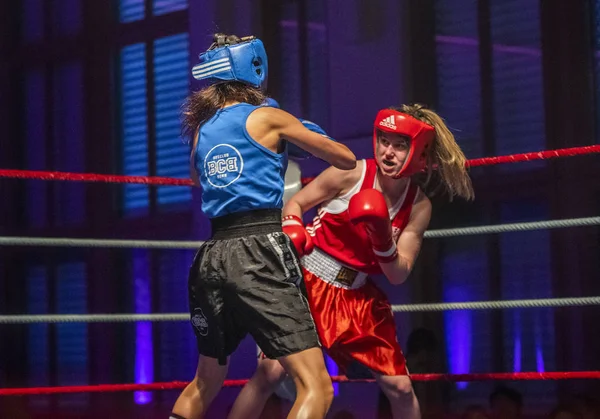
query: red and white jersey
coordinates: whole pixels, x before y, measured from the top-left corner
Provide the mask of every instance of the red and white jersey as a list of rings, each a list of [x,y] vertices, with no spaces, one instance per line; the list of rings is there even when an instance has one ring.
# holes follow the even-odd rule
[[[307,225],[306,229],[313,238],[314,245],[336,259],[344,265],[361,272],[369,274],[378,274],[382,273],[376,257],[373,253],[370,241],[364,228],[355,227],[349,220],[348,205],[351,198],[361,190],[375,188],[377,165],[374,159],[363,160],[361,178],[347,193],[324,203],[320,206],[312,224]],[[389,210],[394,241],[396,242],[401,232],[408,223],[414,200],[418,191],[418,186],[409,182],[397,202]]]

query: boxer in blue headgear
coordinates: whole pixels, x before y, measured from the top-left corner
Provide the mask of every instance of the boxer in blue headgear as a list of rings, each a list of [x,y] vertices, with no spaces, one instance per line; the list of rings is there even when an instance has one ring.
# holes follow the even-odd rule
[[[257,88],[265,88],[268,75],[268,61],[266,52],[262,41],[254,37],[239,38],[232,35],[216,34],[214,42],[207,51],[199,55],[200,62],[192,70],[193,77],[197,80],[208,80],[212,82],[227,81],[238,81]]]
[[[248,332],[268,357],[279,360],[296,384],[297,396],[289,418],[324,418],[332,401],[333,391],[304,292],[302,272],[297,253],[290,239],[282,230],[281,210],[283,205],[284,181],[287,165],[287,143],[293,144],[343,170],[352,170],[356,164],[356,158],[348,148],[327,138],[317,126],[307,127],[294,116],[276,107],[266,105],[267,57],[261,41],[253,37],[241,38],[231,35],[216,34],[210,49],[200,55],[200,63],[193,68],[193,77],[208,82],[206,87],[190,95],[183,107],[183,133],[193,138],[190,160],[191,175],[196,185],[201,186],[202,210],[211,222],[212,237],[203,244],[197,253],[189,273],[188,283],[190,315],[200,354],[195,378],[183,391],[174,405],[171,418],[196,419],[202,417],[221,387],[227,372],[228,359]]]

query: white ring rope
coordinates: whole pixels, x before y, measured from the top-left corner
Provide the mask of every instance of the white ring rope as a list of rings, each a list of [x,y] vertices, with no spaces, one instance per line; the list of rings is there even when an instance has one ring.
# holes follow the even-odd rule
[[[37,246],[60,247],[84,247],[107,248],[136,248],[159,249],[197,249],[205,242],[201,241],[173,241],[151,240],[130,240],[108,239],[85,239],[63,238],[20,237],[11,237],[5,236],[0,238],[0,245]]]
[[[423,312],[457,310],[477,310],[579,306],[600,305],[600,296],[594,297],[493,301],[396,305],[391,306],[394,312]],[[168,241],[85,239],[18,237],[0,237],[0,245],[42,246],[143,248],[196,249],[204,242],[200,241]],[[0,315],[0,324],[49,323],[84,322],[91,323],[104,322],[169,321],[182,321],[189,320],[189,313],[160,313],[158,314],[92,314],[70,315]],[[426,231],[425,237],[434,238],[534,230],[545,229],[600,225],[600,216],[583,218],[507,224],[460,228]]]
[[[558,298],[534,299],[511,300],[491,301],[469,302],[439,303],[399,305],[393,305],[391,309],[395,312],[421,312],[461,310],[479,310],[502,309],[529,308],[566,307],[600,305],[600,295],[593,297],[580,297]]]
[[[484,234],[503,233],[508,232],[527,231],[543,229],[550,229],[600,225],[600,217],[586,217],[584,218],[567,219],[531,222],[517,223],[460,228],[445,229],[426,231],[424,236],[428,238],[435,238],[459,236]]]
[[[15,237],[5,236],[0,238],[0,245],[37,246],[68,247],[98,247],[121,248],[150,248],[173,249],[196,249],[205,242],[199,241],[177,241],[96,239],[54,238],[28,237]],[[506,224],[435,230],[425,232],[425,238],[436,238],[499,233],[545,229],[561,228],[600,225],[600,217],[581,218]]]
[[[459,310],[484,310],[499,309],[532,308],[563,307],[600,305],[600,296],[594,297],[562,298],[491,301],[421,304],[393,305],[391,309],[395,312],[429,312]],[[55,315],[0,315],[0,324],[60,323],[84,322],[89,323],[130,322],[148,321],[152,322],[161,321],[189,321],[190,317],[189,313],[157,313],[153,314],[77,314]]]

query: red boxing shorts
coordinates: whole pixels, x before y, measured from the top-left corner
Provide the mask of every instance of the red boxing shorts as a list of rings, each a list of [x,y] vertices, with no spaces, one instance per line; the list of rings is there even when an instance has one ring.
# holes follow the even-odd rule
[[[344,372],[349,364],[354,360],[362,364],[374,372],[389,376],[408,375],[405,358],[397,339],[396,326],[391,306],[385,294],[364,273],[358,272],[342,265],[336,260],[316,247],[313,252],[302,259],[305,282],[310,306],[322,346],[326,349],[328,354]]]

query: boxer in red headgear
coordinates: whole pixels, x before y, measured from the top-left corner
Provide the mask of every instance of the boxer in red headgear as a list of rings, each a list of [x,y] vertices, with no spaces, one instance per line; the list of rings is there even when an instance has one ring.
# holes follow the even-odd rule
[[[373,135],[374,159],[359,160],[356,169],[347,172],[330,167],[288,201],[283,210],[283,230],[290,236],[301,257],[310,307],[322,345],[343,370],[352,361],[357,361],[370,369],[390,401],[394,418],[420,418],[419,405],[414,394],[402,351],[397,341],[395,320],[388,299],[369,276],[383,273],[392,284],[402,284],[407,278],[419,253],[424,233],[430,220],[431,202],[417,184],[428,184],[435,166],[439,180],[452,199],[455,195],[472,200],[473,190],[465,166],[465,157],[443,120],[434,112],[419,105],[405,105],[399,108],[382,109],[375,118]],[[254,376],[242,391],[231,412],[229,419],[258,417],[266,400],[286,374],[276,361],[262,360]],[[305,229],[301,216],[318,204],[318,214]]]

